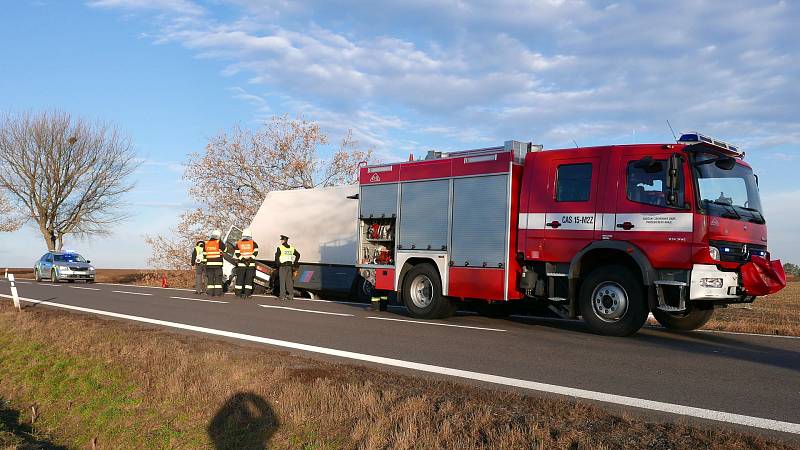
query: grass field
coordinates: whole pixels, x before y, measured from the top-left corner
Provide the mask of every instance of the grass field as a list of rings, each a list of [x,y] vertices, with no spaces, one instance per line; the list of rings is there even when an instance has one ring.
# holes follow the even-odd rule
[[[11,419],[0,431],[0,447],[23,448],[31,442],[40,441],[72,448],[87,448],[94,439],[99,448],[275,448],[325,449],[330,448],[495,448],[500,449],[541,448],[771,449],[791,448],[779,442],[723,429],[704,429],[682,423],[651,423],[630,417],[611,414],[598,407],[579,402],[545,399],[396,374],[362,367],[313,360],[270,349],[241,346],[212,339],[145,328],[135,324],[31,307],[19,313],[6,304],[0,305],[0,398],[10,401],[1,405]],[[31,406],[36,406],[37,416],[34,423]]]

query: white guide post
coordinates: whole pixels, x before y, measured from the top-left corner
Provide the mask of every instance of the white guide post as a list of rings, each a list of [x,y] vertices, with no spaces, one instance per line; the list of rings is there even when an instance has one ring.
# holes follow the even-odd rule
[[[21,310],[21,307],[19,298],[16,286],[15,285],[14,275],[9,273],[8,278],[10,282],[12,296],[14,305],[17,310]]]

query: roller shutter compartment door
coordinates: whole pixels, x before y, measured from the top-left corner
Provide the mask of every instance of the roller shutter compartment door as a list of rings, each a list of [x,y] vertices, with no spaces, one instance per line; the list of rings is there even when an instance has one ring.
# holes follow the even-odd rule
[[[497,268],[506,261],[506,234],[508,230],[508,175],[478,177],[455,179],[453,191],[453,216],[451,261],[454,266],[485,267]]]
[[[449,180],[428,181],[403,183],[401,189],[401,204],[399,245],[402,250],[443,250],[447,248],[448,228]]]
[[[360,197],[360,218],[391,218],[396,216],[397,210],[397,202],[398,184],[386,184],[384,185],[371,185],[362,187]]]

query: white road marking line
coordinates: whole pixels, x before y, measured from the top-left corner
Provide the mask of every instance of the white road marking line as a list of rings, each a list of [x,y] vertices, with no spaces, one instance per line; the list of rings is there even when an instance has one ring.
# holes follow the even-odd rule
[[[79,289],[96,291],[100,291],[102,289],[96,288],[87,287],[73,286],[69,286],[74,289]]]
[[[119,293],[135,295],[146,296],[151,296],[154,294],[146,293],[131,292],[125,291],[120,291],[114,290],[113,293]]]
[[[159,286],[152,286],[136,285],[130,284],[108,283],[94,283],[100,285],[120,286],[138,288],[161,289],[173,290],[188,291],[193,291],[193,289],[181,288],[174,288],[166,287],[168,288],[163,288]]]
[[[419,324],[452,327],[480,330],[490,331],[507,332],[507,330],[501,329],[472,326],[441,323],[401,319],[389,318],[384,317],[368,316],[367,319],[372,319],[392,321],[402,322],[406,322]]]
[[[59,284],[43,283],[38,283],[38,285],[47,286],[52,286],[56,287],[57,286],[62,286]]]
[[[205,299],[191,298],[181,297],[171,296],[168,298],[174,299],[178,299],[203,302],[216,303],[227,304],[230,302],[222,301]]]
[[[800,434],[800,424],[682,405],[649,400],[525,380],[426,364],[305,344],[173,322],[99,310],[20,297],[22,301],[123,319],[253,342],[367,362],[472,380],[556,394],[583,399],[615,404],[668,413],[796,434]],[[0,297],[11,298],[11,295],[0,294]]]
[[[266,308],[271,308],[288,310],[304,312],[320,314],[340,316],[353,317],[353,315],[351,314],[337,313],[311,310],[296,308],[280,306],[268,305],[259,304],[258,306]]]
[[[296,300],[312,302],[334,303],[339,304],[351,305],[362,306],[369,306],[369,303],[356,302],[340,301],[331,300],[315,299],[308,299],[304,298],[302,299],[296,299]]]
[[[16,280],[14,281],[18,284],[31,284],[31,283],[27,281],[22,281]]]

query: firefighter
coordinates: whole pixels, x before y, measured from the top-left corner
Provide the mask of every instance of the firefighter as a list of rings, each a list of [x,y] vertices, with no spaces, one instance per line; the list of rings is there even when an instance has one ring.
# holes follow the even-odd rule
[[[225,243],[220,241],[221,233],[219,229],[213,230],[209,239],[204,244],[204,257],[206,261],[206,270],[207,286],[206,288],[208,295],[213,296],[223,296],[223,257],[222,255],[226,248]]]
[[[241,239],[236,243],[235,250],[235,256],[237,260],[237,265],[235,291],[237,296],[244,298],[252,296],[256,267],[256,263],[255,258],[258,254],[258,245],[252,238],[252,234],[249,227],[243,230]]]
[[[290,301],[294,299],[293,276],[293,268],[298,265],[300,254],[295,248],[288,243],[289,238],[284,235],[280,236],[281,243],[277,248],[275,255],[275,263],[279,268],[279,279],[280,285],[279,300],[285,300]]]
[[[196,242],[196,244],[193,249],[191,257],[191,264],[195,269],[195,294],[200,294],[205,293],[206,261],[204,254],[204,247],[205,241],[200,240]]]

